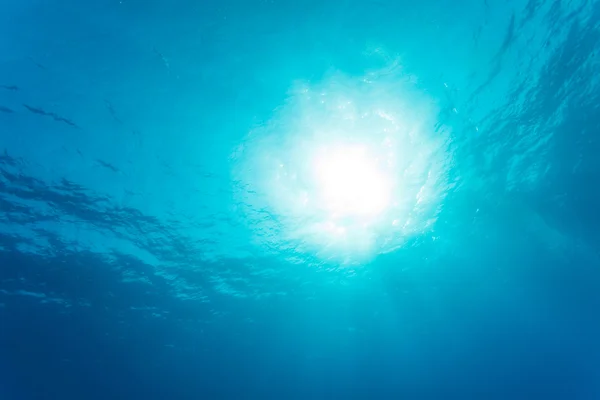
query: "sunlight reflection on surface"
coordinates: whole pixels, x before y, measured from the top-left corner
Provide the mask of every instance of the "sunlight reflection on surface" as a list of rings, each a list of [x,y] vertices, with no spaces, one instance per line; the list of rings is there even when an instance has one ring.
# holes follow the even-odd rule
[[[369,154],[366,148],[362,146],[347,146],[337,145],[337,147],[319,149],[318,153],[313,162],[313,178],[317,184],[317,199],[315,207],[320,207],[329,211],[332,217],[350,217],[376,215],[384,211],[389,205],[392,181],[377,165],[379,160],[375,155]]]
[[[438,113],[434,102],[416,90],[413,84],[414,78],[395,70],[384,73],[374,72],[358,78],[336,73],[316,85],[299,84],[291,91],[286,103],[274,112],[271,120],[251,132],[233,154],[234,180],[238,182],[237,199],[243,209],[247,224],[255,234],[256,244],[270,252],[279,253],[290,250],[295,254],[310,254],[322,260],[346,265],[364,262],[375,256],[401,247],[407,238],[427,232],[433,226],[450,186],[449,174],[452,158],[449,135],[445,129],[436,127]]]

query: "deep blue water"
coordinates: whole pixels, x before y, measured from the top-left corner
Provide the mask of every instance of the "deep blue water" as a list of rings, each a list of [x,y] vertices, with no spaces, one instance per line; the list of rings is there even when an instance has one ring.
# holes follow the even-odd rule
[[[0,2],[0,400],[59,399],[494,399],[600,400],[600,2],[582,0],[322,1],[57,0]],[[393,207],[382,218],[360,225],[352,218],[335,220],[318,201],[299,203],[300,196],[318,196],[306,174],[306,149],[322,140],[374,141],[386,132],[394,140]],[[322,230],[327,217],[334,220],[339,237]]]

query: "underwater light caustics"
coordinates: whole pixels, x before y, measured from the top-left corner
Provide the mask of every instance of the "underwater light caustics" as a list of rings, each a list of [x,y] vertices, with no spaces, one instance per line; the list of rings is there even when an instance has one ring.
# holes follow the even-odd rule
[[[234,177],[239,183],[237,197],[244,210],[247,225],[255,234],[254,239],[267,253],[284,254],[297,262],[312,257],[334,263],[356,265],[377,255],[395,250],[404,245],[408,238],[427,233],[434,224],[450,186],[449,169],[452,159],[447,131],[437,126],[437,110],[429,98],[409,89],[412,81],[389,73],[379,77],[375,74],[362,78],[335,74],[317,85],[300,85],[265,124],[250,132],[234,153]]]
[[[334,216],[341,217],[362,217],[375,216],[383,212],[389,206],[391,194],[391,180],[378,168],[377,161],[372,155],[368,154],[365,148],[360,146],[342,146],[332,150],[322,150],[315,161],[315,174],[322,207]]]

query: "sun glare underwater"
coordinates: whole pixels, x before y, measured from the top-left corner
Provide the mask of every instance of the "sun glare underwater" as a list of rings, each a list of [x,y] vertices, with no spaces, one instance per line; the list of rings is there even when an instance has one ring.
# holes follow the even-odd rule
[[[234,172],[239,203],[243,205],[246,222],[253,233],[255,244],[268,252],[299,259],[311,255],[321,262],[350,265],[366,262],[378,255],[398,249],[411,237],[431,232],[451,185],[452,149],[449,130],[438,124],[438,108],[431,98],[418,90],[414,76],[406,75],[395,61],[392,66],[357,77],[337,72],[330,74],[318,84],[299,82],[293,86],[284,104],[274,111],[271,119],[251,131],[233,154]]]

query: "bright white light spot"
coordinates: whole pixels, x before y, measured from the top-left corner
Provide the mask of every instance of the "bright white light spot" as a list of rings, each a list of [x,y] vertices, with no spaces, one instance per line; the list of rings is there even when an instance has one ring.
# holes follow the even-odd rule
[[[319,187],[320,201],[324,208],[336,216],[371,216],[379,214],[387,208],[390,200],[391,182],[377,166],[377,160],[361,146],[341,146],[331,151],[327,148],[322,149],[316,158],[314,165],[315,169],[314,174]]]
[[[233,154],[233,176],[237,185],[236,198],[244,212],[244,222],[252,233],[255,244],[265,252],[297,262],[308,263],[316,259],[341,265],[357,265],[377,255],[401,248],[408,238],[424,234],[432,229],[450,186],[449,170],[452,160],[448,132],[438,124],[436,106],[427,96],[414,89],[414,78],[403,74],[398,62],[394,61],[389,68],[369,73],[363,77],[351,77],[336,73],[316,85],[301,85],[290,92],[290,96],[265,124],[250,132]]]

